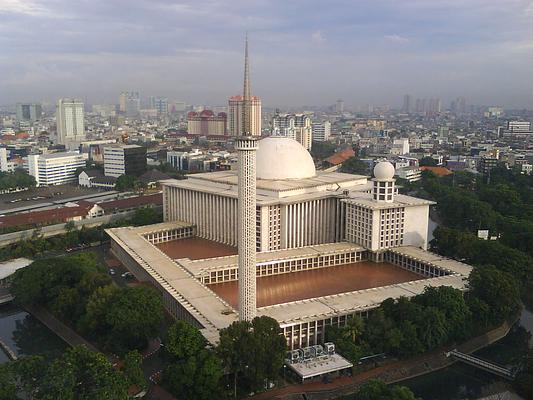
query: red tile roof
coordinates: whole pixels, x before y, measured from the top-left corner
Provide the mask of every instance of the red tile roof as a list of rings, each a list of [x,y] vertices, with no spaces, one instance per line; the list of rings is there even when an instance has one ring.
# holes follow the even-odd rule
[[[332,165],[337,165],[341,164],[345,161],[354,156],[355,156],[355,151],[351,148],[347,148],[338,152],[337,152],[324,161]]]
[[[8,215],[0,217],[0,228],[8,228],[17,226],[38,225],[66,222],[77,217],[85,217],[94,205],[94,203],[86,202],[79,202],[77,206],[71,207],[65,207],[48,210],[35,211],[31,212]]]
[[[113,210],[130,209],[128,208],[140,207],[150,205],[162,205],[163,203],[162,193],[156,193],[156,194],[140,196],[117,200],[99,203],[98,204],[104,211]]]
[[[432,166],[422,166],[421,165],[420,170],[425,171],[430,171],[436,175],[440,177],[441,177],[453,174],[454,173],[450,170],[444,167]]]

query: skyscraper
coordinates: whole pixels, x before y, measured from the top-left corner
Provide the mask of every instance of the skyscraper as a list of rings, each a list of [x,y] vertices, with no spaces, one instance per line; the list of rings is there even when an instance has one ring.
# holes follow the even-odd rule
[[[56,111],[57,133],[57,140],[58,144],[68,145],[72,144],[74,148],[78,142],[85,140],[84,109],[84,105],[82,101],[78,99],[70,99],[67,98],[58,100]]]
[[[33,122],[37,120],[41,117],[42,113],[42,108],[41,104],[37,103],[17,103],[16,108],[17,121],[28,121]]]
[[[344,101],[341,99],[339,99],[336,101],[335,108],[336,113],[341,114],[344,112]]]
[[[235,147],[238,152],[238,272],[239,279],[238,288],[239,319],[243,321],[251,321],[256,315],[256,161],[257,141],[251,134],[251,101],[248,56],[248,41],[246,36],[245,49],[245,61],[244,70],[242,130],[244,135],[238,137],[235,143]]]
[[[230,97],[228,101],[228,132],[230,136],[242,136],[244,133],[242,129],[243,125],[243,121],[242,118],[244,110],[244,99],[242,95]],[[260,136],[262,131],[262,120],[261,99],[255,96],[251,96],[250,103],[250,111],[251,129],[250,134],[253,136]]]
[[[140,97],[139,92],[122,92],[119,98],[119,111],[129,117],[133,117],[138,115],[140,110]]]
[[[402,111],[406,113],[409,113],[413,111],[413,103],[412,96],[408,94],[404,95],[402,107]]]

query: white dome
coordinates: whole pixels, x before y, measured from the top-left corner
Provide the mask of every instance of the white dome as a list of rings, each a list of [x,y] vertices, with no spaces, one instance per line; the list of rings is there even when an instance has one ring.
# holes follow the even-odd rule
[[[373,173],[374,171],[374,177],[378,180],[392,180],[395,174],[395,169],[391,162],[385,161],[380,161],[382,162],[378,162],[374,168]]]
[[[257,179],[274,180],[303,179],[316,176],[316,169],[312,158],[308,151],[298,142],[290,138],[273,136],[262,139],[258,142],[257,159]]]

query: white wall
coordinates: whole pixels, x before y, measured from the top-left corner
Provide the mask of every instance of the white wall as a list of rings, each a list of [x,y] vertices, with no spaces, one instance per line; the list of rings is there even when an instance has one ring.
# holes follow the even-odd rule
[[[405,207],[404,239],[403,244],[420,247],[426,250],[428,245],[427,240],[428,231],[429,209],[429,205],[423,205],[419,206]]]

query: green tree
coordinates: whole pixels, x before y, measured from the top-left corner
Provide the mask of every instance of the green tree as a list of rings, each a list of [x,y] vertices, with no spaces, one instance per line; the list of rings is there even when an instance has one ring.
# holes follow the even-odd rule
[[[128,399],[127,391],[128,383],[126,379],[121,373],[117,372],[103,354],[91,352],[85,346],[78,346],[69,349],[51,364],[46,376],[42,389],[41,399],[46,400],[66,399],[87,400],[101,399],[112,400],[124,400]]]
[[[117,178],[115,185],[115,189],[119,191],[137,190],[143,187],[142,183],[141,183],[137,177],[130,175],[122,175]]]
[[[495,323],[500,322],[509,317],[519,308],[521,303],[519,287],[517,281],[508,273],[502,271],[493,266],[484,266],[486,267],[474,268],[469,278],[469,282],[470,294],[484,302],[488,305],[491,311],[491,321]]]
[[[407,387],[397,386],[389,386],[380,380],[371,380],[360,387],[355,397],[356,400],[416,400],[415,396]]]
[[[198,329],[183,321],[176,321],[169,329],[164,344],[165,353],[169,362],[163,373],[164,386],[179,399],[190,399],[207,400],[213,398],[213,394],[222,392],[221,380],[223,375],[222,365],[220,360],[211,349],[206,348],[207,342]]]
[[[215,394],[218,394],[219,398],[223,397],[222,393],[221,380],[223,375],[223,371],[220,360],[212,351],[203,349],[196,354],[169,364],[165,369],[163,373],[164,384],[177,399],[182,400],[209,400],[214,398]]]
[[[363,175],[368,175],[370,170],[368,164],[362,161],[355,156],[351,157],[342,164],[341,168],[341,172]]]
[[[419,165],[422,166],[437,166],[438,164],[436,160],[430,156],[424,156],[421,160],[420,158]]]
[[[286,343],[276,320],[268,317],[256,317],[251,323],[246,321],[235,322],[220,332],[220,341],[217,351],[225,366],[234,376],[235,381],[246,392],[264,389],[267,381],[276,379],[282,367],[286,349]]]
[[[314,158],[319,160],[323,160],[329,157],[335,153],[336,148],[336,144],[326,141],[324,142],[312,141],[311,153]]]
[[[146,389],[148,385],[142,369],[142,363],[143,359],[141,354],[136,350],[134,350],[129,352],[125,355],[124,360],[123,373],[127,380],[129,385],[134,385],[142,389]]]
[[[140,226],[158,223],[163,221],[162,213],[157,211],[153,208],[147,207],[143,207],[136,210],[134,214],[130,220],[132,224],[136,226]]]
[[[185,359],[194,355],[203,349],[207,346],[207,342],[199,330],[186,322],[178,320],[168,329],[164,343],[165,353],[172,359]]]
[[[104,325],[97,328],[102,332],[106,332],[101,339],[106,348],[121,354],[134,349],[142,349],[147,345],[148,340],[157,336],[160,326],[163,321],[163,306],[160,294],[154,288],[143,286],[139,286],[131,288],[126,288],[119,291],[112,297],[109,307],[105,309]]]
[[[349,339],[354,343],[357,343],[360,339],[360,337],[364,329],[364,323],[362,319],[358,316],[354,316],[348,320],[343,330],[343,336]]]

